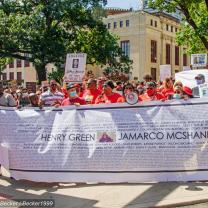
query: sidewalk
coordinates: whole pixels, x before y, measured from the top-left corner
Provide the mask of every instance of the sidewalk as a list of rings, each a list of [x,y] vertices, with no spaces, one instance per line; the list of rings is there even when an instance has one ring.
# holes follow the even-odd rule
[[[26,181],[16,181],[2,175],[0,178],[0,199],[7,199],[11,200],[20,199],[54,199],[57,208],[133,208],[156,207],[173,207],[182,206],[206,202],[208,202],[208,182],[199,182],[179,183],[175,182],[159,183],[126,184],[71,184],[55,184],[37,183]]]

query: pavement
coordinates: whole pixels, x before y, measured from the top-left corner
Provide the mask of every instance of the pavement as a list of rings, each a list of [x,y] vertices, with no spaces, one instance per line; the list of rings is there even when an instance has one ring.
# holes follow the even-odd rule
[[[21,180],[20,182],[5,176],[0,176],[0,200],[7,200],[14,202],[18,199],[55,199],[55,207],[60,208],[132,208],[163,207],[168,208],[166,207],[203,208],[208,207],[208,181],[194,182],[174,182],[152,183],[128,184],[97,184],[93,183],[89,184],[61,183],[40,183]]]

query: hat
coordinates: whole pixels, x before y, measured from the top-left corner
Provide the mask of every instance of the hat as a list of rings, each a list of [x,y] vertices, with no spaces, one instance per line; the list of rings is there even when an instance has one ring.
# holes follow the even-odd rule
[[[114,89],[115,88],[114,83],[110,80],[108,81],[106,81],[103,86],[108,86],[112,89]]]
[[[186,86],[183,87],[183,92],[188,95],[192,96],[192,89]]]
[[[97,83],[98,82],[94,79],[89,79],[87,82],[87,84],[93,83]]]
[[[77,84],[73,83],[69,83],[71,84],[68,84],[66,88],[67,88],[67,90],[74,88],[78,87],[77,86]]]
[[[154,87],[155,88],[157,86],[155,82],[148,82],[147,81],[146,86]]]
[[[199,75],[195,76],[195,79],[198,78],[204,79],[205,78],[203,74],[197,74]]]

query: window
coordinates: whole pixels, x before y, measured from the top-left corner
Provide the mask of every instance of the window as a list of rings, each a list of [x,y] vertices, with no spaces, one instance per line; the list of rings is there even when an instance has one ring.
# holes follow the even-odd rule
[[[30,66],[30,62],[27,60],[25,60],[24,63],[24,67],[29,67]],[[27,57],[28,59],[32,56],[29,54],[25,53],[25,57]]]
[[[155,21],[155,27],[157,27],[157,21]]]
[[[170,44],[166,44],[166,64],[170,64]]]
[[[129,27],[130,25],[130,21],[128,20],[126,20],[126,27]]]
[[[157,42],[153,40],[151,40],[151,62],[153,63],[157,63]]]
[[[173,32],[173,26],[171,26],[171,32]]]
[[[178,28],[175,28],[175,32],[177,33],[178,32]]]
[[[153,26],[153,20],[151,18],[150,25]]]
[[[108,24],[107,28],[110,29],[111,27],[111,23],[108,23]]]
[[[183,66],[187,66],[187,54],[183,54]]]
[[[114,29],[117,28],[117,22],[114,22]]]
[[[120,21],[120,28],[124,27],[123,26],[123,21]]]
[[[7,74],[6,73],[2,73],[2,78],[4,81],[7,80]]]
[[[179,65],[179,46],[175,46],[175,65]]]
[[[24,62],[24,67],[29,67],[30,66],[30,62],[26,60]]]
[[[156,68],[151,68],[151,75],[153,80],[156,81],[157,77],[156,78],[157,72]]]
[[[170,25],[166,24],[166,31],[169,31],[169,26]]]
[[[21,64],[21,60],[17,59],[17,66],[19,69],[22,65]]]
[[[130,41],[121,41],[121,48],[125,56],[130,57]]]
[[[14,61],[13,61],[9,63],[9,68],[14,68]]]
[[[20,81],[22,80],[22,72],[17,72],[17,80]]]
[[[14,72],[10,72],[9,75],[9,80],[14,80]]]

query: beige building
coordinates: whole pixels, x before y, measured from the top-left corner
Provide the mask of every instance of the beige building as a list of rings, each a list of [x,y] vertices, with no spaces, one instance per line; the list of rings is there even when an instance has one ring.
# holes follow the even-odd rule
[[[166,14],[153,13],[142,11],[135,11],[119,9],[111,9],[107,11],[109,16],[103,20],[110,32],[114,33],[120,38],[119,43],[125,54],[133,60],[133,64],[132,79],[139,80],[146,74],[151,74],[153,78],[158,80],[160,77],[160,65],[171,65],[173,77],[176,72],[183,70],[183,66],[190,66],[190,57],[184,54],[185,47],[177,46],[176,39],[176,33],[180,26],[179,20]],[[3,72],[1,80],[5,81],[12,80],[16,80],[25,87],[34,89],[37,81],[37,75],[32,63],[21,60],[14,60],[13,63],[9,64]],[[87,71],[92,70],[96,77],[102,76],[102,70],[97,66],[93,66],[87,65]],[[49,73],[55,69],[54,65],[50,64],[46,68]]]
[[[110,32],[117,35],[120,38],[119,43],[124,53],[128,56],[133,60],[133,64],[132,79],[138,80],[137,79],[141,80],[145,74],[151,74],[154,79],[159,79],[160,73],[160,65],[171,65],[172,75],[173,77],[176,72],[183,70],[183,66],[190,66],[190,58],[184,52],[185,47],[177,46],[176,39],[176,32],[179,30],[180,24],[179,20],[171,16],[166,14],[156,13],[150,13],[143,11],[130,11],[125,13],[115,14],[111,13],[108,17],[103,20]]]
[[[35,69],[32,63],[31,63],[27,61],[14,59],[11,63],[7,65],[0,78],[0,79],[5,85],[9,83],[13,83],[14,85],[14,81],[18,84],[16,85],[21,85],[28,88],[29,89],[31,89],[35,91],[36,87],[37,79],[37,74]],[[47,67],[47,71],[49,72],[53,71],[55,67],[54,66],[53,64],[48,64]]]

